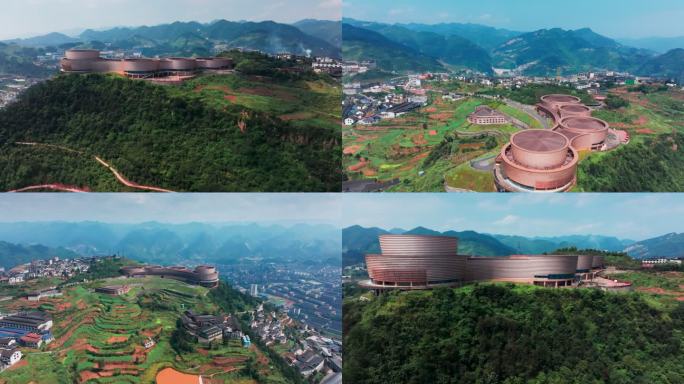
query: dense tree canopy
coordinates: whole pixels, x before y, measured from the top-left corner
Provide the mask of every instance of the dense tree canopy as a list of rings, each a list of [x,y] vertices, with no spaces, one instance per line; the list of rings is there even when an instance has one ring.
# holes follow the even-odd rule
[[[96,154],[108,161],[129,179],[135,182],[180,191],[332,191],[340,189],[340,133],[325,127],[318,129],[300,127],[265,113],[256,112],[239,106],[227,106],[222,109],[211,107],[199,100],[185,95],[173,95],[164,87],[112,76],[92,75],[59,77],[31,88],[17,102],[0,112],[0,167],[4,170],[0,176],[0,189],[7,190],[34,184],[57,183],[87,186],[94,190],[109,190],[122,189],[107,170],[100,167],[91,157]],[[62,145],[83,152],[78,154],[72,152],[34,147],[22,147],[15,144],[22,141]]]
[[[675,192],[684,190],[684,138],[677,136],[662,135],[647,139],[642,143],[630,143],[600,157],[587,159],[579,164],[578,185],[583,191],[602,192],[631,192],[635,191],[648,192]]]
[[[348,298],[344,306],[345,382],[358,384],[369,383],[495,383],[511,384],[610,383],[684,383],[682,342],[684,303],[670,313],[655,309],[637,294],[614,294],[588,289],[556,290],[508,285],[483,284],[457,289],[442,289],[434,291],[386,294],[367,302]]]

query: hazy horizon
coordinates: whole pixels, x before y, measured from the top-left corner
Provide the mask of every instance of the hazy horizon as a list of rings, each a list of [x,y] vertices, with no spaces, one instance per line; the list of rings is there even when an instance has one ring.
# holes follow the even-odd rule
[[[473,194],[343,194],[342,228],[357,225],[387,229],[400,228],[408,230],[421,226],[440,231],[454,230],[458,231],[471,230],[481,233],[535,237],[552,237],[574,235],[599,235],[639,241],[675,232],[684,233],[684,220],[677,220],[684,212],[684,196],[677,194],[614,194],[576,193],[547,195],[543,194],[512,194],[477,193]]]
[[[429,24],[452,23],[470,23],[522,32],[529,32],[541,29],[557,28],[572,29],[590,28],[598,33],[615,39],[684,37],[684,26],[681,22],[684,17],[684,3],[678,0],[661,0],[657,2],[644,2],[640,0],[608,0],[599,2],[594,0],[578,0],[571,2],[556,0],[526,0],[513,2],[505,0],[481,0],[476,2],[461,0],[447,2],[440,0],[426,0],[419,2],[412,0],[378,0],[371,2],[360,2],[353,0],[344,0],[343,5],[343,17],[361,20],[388,23],[418,23]]]
[[[0,223],[14,223],[25,222],[29,223],[60,222],[74,223],[96,221],[108,224],[140,224],[152,222],[163,224],[189,224],[193,223],[216,224],[254,223],[267,225],[279,223],[300,224],[327,224],[338,227],[341,206],[339,198],[333,195],[321,193],[301,194],[284,193],[272,194],[237,193],[223,194],[200,193],[182,194],[101,193],[97,194],[36,194],[6,194],[0,197]]]
[[[98,30],[119,27],[149,26],[172,23],[178,21],[185,22],[194,21],[206,23],[221,19],[236,21],[272,21],[290,24],[304,19],[341,20],[342,0],[300,0],[295,3],[281,0],[252,0],[247,8],[241,0],[150,0],[143,2],[131,0],[32,0],[25,2],[11,2],[3,5],[3,11],[0,15],[0,25],[4,26],[0,34],[0,40],[33,37],[55,32],[73,35],[77,31],[92,29]]]

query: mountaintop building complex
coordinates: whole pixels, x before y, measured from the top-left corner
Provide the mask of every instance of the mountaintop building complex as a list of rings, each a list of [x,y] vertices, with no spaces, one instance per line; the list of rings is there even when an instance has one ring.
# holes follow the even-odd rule
[[[498,281],[529,284],[546,287],[571,287],[583,283],[593,281],[604,268],[603,256],[581,255],[517,255],[502,257],[467,256],[458,254],[458,239],[454,237],[411,235],[381,235],[380,240],[381,254],[366,254],[366,263],[370,279],[360,283],[363,287],[380,292],[386,290],[420,290],[441,287],[459,286],[464,283],[482,281]]]
[[[182,80],[194,77],[198,73],[202,71],[214,71],[234,68],[232,59],[219,57],[197,58],[183,58],[179,57],[163,58],[135,58],[113,59],[102,58],[99,50],[91,50],[73,49],[66,51],[65,56],[61,61],[61,71],[65,73],[116,73],[133,79],[157,79],[172,78],[178,80]]]
[[[127,266],[120,269],[120,272],[127,277],[133,277],[156,276],[163,278],[169,278],[183,281],[190,284],[194,284],[211,288],[218,286],[219,280],[219,275],[217,269],[212,266],[198,266],[193,270],[180,266],[167,267],[157,266]]]
[[[537,106],[537,110],[550,118],[553,122],[553,128],[549,130],[539,129],[524,130],[511,136],[510,143],[503,147],[497,159],[494,169],[495,182],[498,190],[512,192],[564,192],[569,190],[575,185],[579,153],[583,151],[602,151],[614,148],[620,144],[619,136],[605,121],[591,117],[591,109],[581,103],[578,97],[556,94],[543,96]]]

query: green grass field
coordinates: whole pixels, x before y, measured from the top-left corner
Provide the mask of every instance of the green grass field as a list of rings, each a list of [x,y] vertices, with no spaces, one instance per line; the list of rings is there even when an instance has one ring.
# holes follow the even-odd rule
[[[340,89],[338,85],[323,80],[309,81],[303,80],[285,83],[269,81],[264,79],[236,74],[232,75],[203,75],[189,81],[180,86],[169,88],[172,93],[176,93],[194,96],[215,107],[222,108],[231,105],[240,105],[252,110],[270,113],[297,125],[315,127],[326,127],[339,130],[340,113],[339,100]]]

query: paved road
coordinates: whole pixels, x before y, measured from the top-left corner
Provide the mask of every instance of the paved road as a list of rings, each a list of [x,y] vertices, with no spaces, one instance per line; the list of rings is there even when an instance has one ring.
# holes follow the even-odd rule
[[[477,170],[484,171],[492,171],[494,167],[495,161],[497,155],[495,154],[488,157],[482,159],[474,160],[470,162],[471,167]]]
[[[525,105],[509,99],[502,99],[508,106],[521,110],[525,112],[540,123],[545,129],[550,129],[549,125],[548,120],[539,114],[533,106]]]

